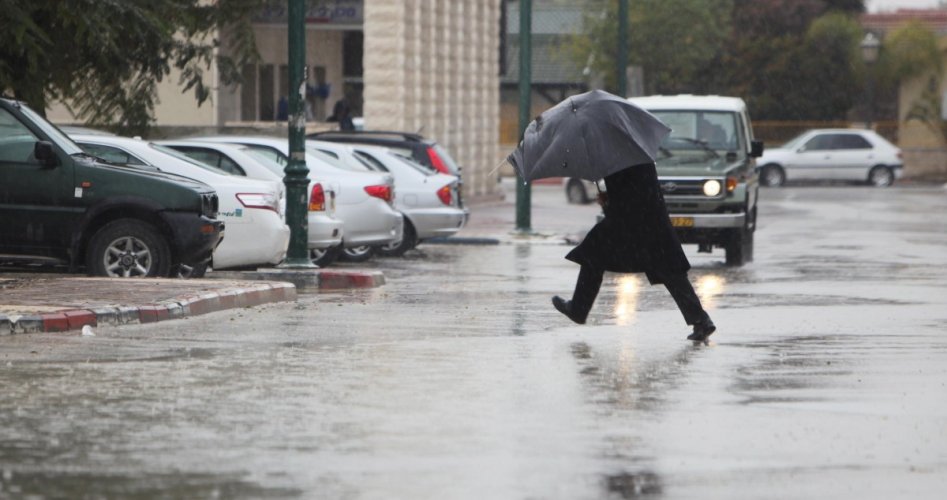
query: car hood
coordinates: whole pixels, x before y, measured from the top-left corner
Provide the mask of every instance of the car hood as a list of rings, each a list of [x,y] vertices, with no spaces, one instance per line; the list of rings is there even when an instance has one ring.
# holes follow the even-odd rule
[[[77,159],[91,167],[113,171],[121,175],[140,176],[167,180],[178,184],[187,186],[198,192],[202,193],[215,192],[214,188],[203,182],[179,175],[162,171],[153,167],[147,166],[121,165],[102,162],[85,157]]]
[[[660,159],[656,162],[657,171],[659,176],[699,177],[724,175],[730,170],[739,166],[740,161],[728,162],[723,157],[700,161],[694,161],[682,158],[672,157]]]
[[[761,157],[757,159],[757,164],[762,165],[766,163],[777,162],[784,160],[789,156],[795,153],[792,149],[774,148],[771,149],[767,148]]]

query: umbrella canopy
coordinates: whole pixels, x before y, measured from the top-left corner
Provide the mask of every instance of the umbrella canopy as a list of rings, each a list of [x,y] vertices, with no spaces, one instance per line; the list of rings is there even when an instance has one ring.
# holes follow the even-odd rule
[[[529,124],[519,145],[507,159],[526,182],[547,177],[576,177],[594,181],[633,165],[653,163],[662,140],[670,133],[670,128],[656,117],[625,99],[602,90],[594,90],[566,99],[543,113]]]

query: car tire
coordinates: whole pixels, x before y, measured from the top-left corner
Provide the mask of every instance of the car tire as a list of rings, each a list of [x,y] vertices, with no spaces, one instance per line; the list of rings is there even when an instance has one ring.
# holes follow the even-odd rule
[[[88,272],[94,276],[115,277],[166,277],[170,274],[171,264],[171,254],[167,240],[152,224],[138,219],[119,219],[102,226],[90,239],[86,256]]]
[[[739,267],[752,260],[753,244],[753,233],[745,229],[734,230],[725,246],[725,262],[727,266],[734,267]]]
[[[771,164],[769,165],[765,165],[761,170],[760,181],[763,186],[778,187],[784,185],[786,180],[786,175],[784,170],[779,165]]]
[[[384,257],[401,257],[409,250],[415,247],[418,242],[415,230],[409,220],[405,219],[404,223],[403,236],[400,241],[381,246],[377,246],[374,250],[377,255]]]
[[[341,245],[336,245],[334,246],[322,249],[310,249],[310,258],[313,264],[319,267],[327,267],[336,261],[342,253],[342,249]]]
[[[591,201],[581,181],[577,179],[571,179],[567,182],[566,190],[567,202],[574,204],[587,204]]]
[[[374,254],[374,247],[366,245],[343,248],[339,258],[344,261],[351,262],[363,262],[372,258]]]
[[[876,166],[871,169],[868,178],[868,183],[876,187],[888,187],[892,185],[895,177],[893,171],[889,168],[885,166]]]

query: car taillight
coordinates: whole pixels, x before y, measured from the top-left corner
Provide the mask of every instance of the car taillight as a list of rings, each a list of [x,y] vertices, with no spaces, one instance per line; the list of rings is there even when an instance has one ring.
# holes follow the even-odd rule
[[[433,147],[427,147],[427,153],[432,164],[432,165],[438,172],[446,174],[450,174],[448,169],[442,160]]]
[[[276,195],[265,193],[239,193],[235,196],[241,204],[247,208],[253,208],[271,210],[279,214],[279,201]]]
[[[437,191],[437,195],[441,202],[446,205],[450,206],[452,201],[452,195],[450,185],[446,185]]]
[[[325,191],[320,183],[317,183],[312,186],[308,211],[324,211],[326,207]]]
[[[387,202],[391,203],[393,199],[393,195],[391,187],[388,185],[374,185],[372,186],[367,186],[363,189],[371,196],[379,198]]]

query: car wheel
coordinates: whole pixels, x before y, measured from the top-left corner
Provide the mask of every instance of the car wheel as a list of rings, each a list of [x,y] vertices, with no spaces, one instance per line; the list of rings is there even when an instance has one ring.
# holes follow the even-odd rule
[[[894,174],[890,168],[883,166],[877,166],[872,168],[868,177],[868,182],[875,187],[887,187],[892,185],[894,181]]]
[[[568,202],[574,204],[586,204],[591,201],[588,197],[585,188],[580,180],[576,179],[572,179],[567,183],[566,192]]]
[[[340,244],[334,246],[322,249],[310,249],[310,258],[313,264],[320,267],[325,267],[330,265],[337,260],[342,252],[342,248]]]
[[[787,179],[784,171],[779,165],[767,165],[762,168],[761,183],[765,186],[778,187],[783,185]]]
[[[339,259],[350,262],[363,262],[368,260],[374,255],[374,248],[367,245],[363,245],[361,246],[344,248]]]
[[[405,252],[415,247],[418,243],[416,233],[411,223],[406,219],[404,223],[403,236],[401,240],[397,242],[393,242],[386,245],[375,247],[375,253],[384,257],[399,257],[403,256]]]
[[[739,267],[752,260],[753,244],[753,233],[745,229],[734,230],[725,246],[725,251],[726,255],[725,260],[727,266]]]
[[[87,253],[87,264],[90,274],[98,276],[115,277],[151,277],[155,276],[166,277],[170,272],[170,252],[168,243],[163,235],[153,226],[145,221],[134,219],[119,219],[105,225],[96,232],[90,240]]]

